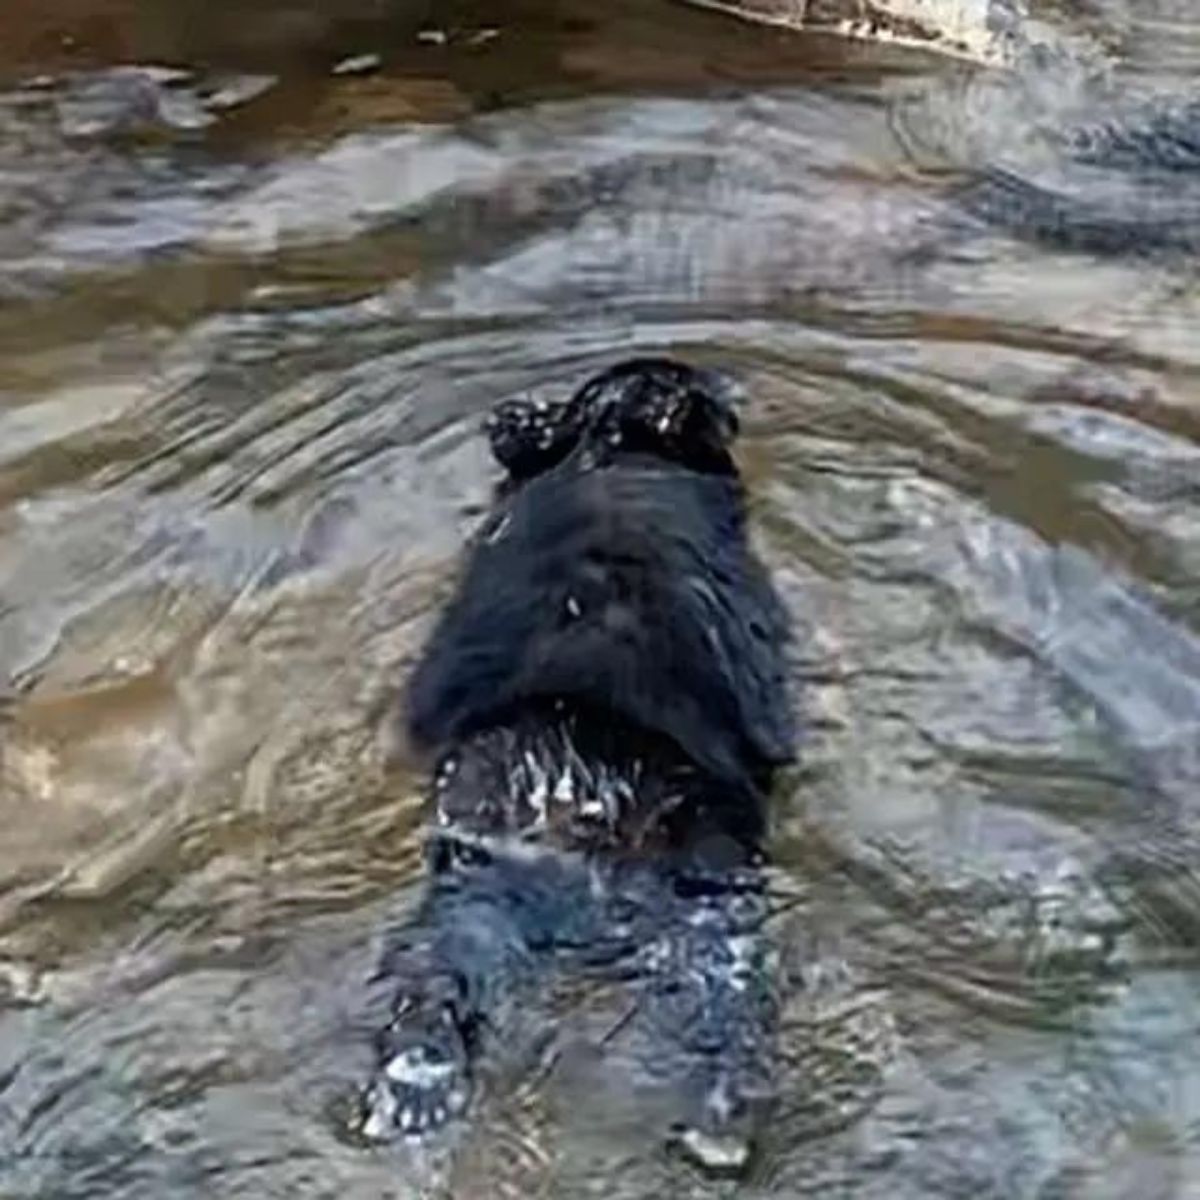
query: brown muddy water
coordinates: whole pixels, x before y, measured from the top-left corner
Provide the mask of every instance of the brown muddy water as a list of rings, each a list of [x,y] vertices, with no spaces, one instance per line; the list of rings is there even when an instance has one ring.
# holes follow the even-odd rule
[[[1186,94],[1200,70],[1200,18],[1187,3],[1059,2],[1027,18],[1041,48],[985,70],[955,56],[757,24],[660,0],[507,4],[192,0],[7,0],[0,72],[0,1190],[3,1200],[413,1196],[436,1186],[456,1197],[956,1197],[1046,1200],[1200,1197],[1200,308],[1194,255],[1162,240],[1147,254],[1054,237],[955,203],[965,174],[992,165],[1120,206],[1111,177],[1071,171],[1057,133],[1115,96]],[[494,478],[477,425],[496,398],[564,387],[630,351],[667,352],[729,369],[749,390],[743,446],[759,536],[801,629],[794,666],[808,729],[804,759],[778,795],[774,839],[781,936],[794,984],[783,1035],[785,1094],[749,1181],[713,1183],[661,1153],[627,1078],[602,995],[554,991],[485,1094],[475,1129],[450,1165],[358,1145],[343,1132],[344,1105],[366,1068],[362,990],[381,932],[411,899],[420,868],[420,778],[392,731],[397,692]],[[1177,171],[1168,196],[1184,212],[1193,178]]]

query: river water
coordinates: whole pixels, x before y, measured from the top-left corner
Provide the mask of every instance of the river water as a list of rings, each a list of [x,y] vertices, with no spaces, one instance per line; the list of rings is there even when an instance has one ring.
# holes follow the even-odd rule
[[[673,3],[270,3],[17,2],[5,19],[0,105],[0,1194],[5,1200],[230,1197],[689,1197],[729,1193],[658,1150],[612,1029],[609,996],[555,989],[485,1094],[475,1129],[449,1164],[362,1146],[345,1134],[345,1104],[366,1067],[364,982],[383,930],[411,899],[420,871],[420,775],[395,733],[396,695],[494,480],[477,428],[492,401],[528,391],[554,394],[629,352],[666,352],[730,370],[749,392],[741,450],[761,546],[795,614],[806,749],[775,803],[775,893],[791,987],[782,1039],[785,1092],[744,1196],[1166,1199],[1200,1196],[1200,339],[1194,170],[1158,184],[1126,168],[1073,167],[1062,132],[1119,100],[1186,96],[1200,69],[1200,20],[1185,2],[1047,4],[1002,64],[815,30],[780,29]],[[1074,235],[1004,208],[1015,179],[1096,205],[1111,220]],[[1146,246],[1094,234],[1171,204]]]

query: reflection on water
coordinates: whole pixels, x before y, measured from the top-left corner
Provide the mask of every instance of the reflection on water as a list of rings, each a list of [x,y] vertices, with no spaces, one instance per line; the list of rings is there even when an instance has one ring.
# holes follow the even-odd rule
[[[631,349],[673,353],[733,369],[752,395],[743,447],[763,547],[796,614],[808,749],[777,805],[780,935],[794,985],[782,1047],[789,1086],[748,1195],[1184,1197],[1198,1178],[1200,923],[1200,315],[1193,268],[1200,212],[1193,85],[1200,27],[1180,6],[1091,3],[1073,25],[1052,5],[1039,52],[1003,74],[848,38],[764,28],[681,6],[620,2],[600,16],[569,4],[357,5],[141,5],[68,0],[16,7],[0,118],[0,1081],[0,1192],[10,1197],[404,1196],[422,1165],[343,1140],[338,1107],[362,1071],[373,942],[417,879],[421,811],[414,777],[387,713],[491,483],[477,419],[494,399],[560,388]],[[452,1195],[693,1196],[715,1188],[658,1156],[613,1018],[620,999],[586,987],[547,997],[489,1086],[478,1130],[447,1170]]]

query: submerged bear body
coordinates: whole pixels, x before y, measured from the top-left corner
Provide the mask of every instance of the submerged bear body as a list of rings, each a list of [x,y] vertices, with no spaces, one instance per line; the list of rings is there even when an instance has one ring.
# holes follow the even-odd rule
[[[408,688],[408,720],[411,739],[431,756],[434,811],[428,890],[414,918],[393,939],[380,971],[396,988],[391,1021],[378,1040],[379,1068],[368,1094],[364,1128],[371,1136],[427,1136],[468,1109],[474,1065],[514,997],[546,970],[612,966],[642,984],[651,1021],[671,1052],[693,1062],[700,1104],[674,1130],[685,1143],[746,1127],[769,1100],[775,1000],[763,923],[764,806],[773,771],[794,754],[795,728],[782,662],[788,627],[782,604],[748,545],[742,487],[728,451],[737,423],[725,386],[716,376],[665,360],[634,360],[597,377],[562,405],[508,403],[488,422],[493,451],[509,475]]]

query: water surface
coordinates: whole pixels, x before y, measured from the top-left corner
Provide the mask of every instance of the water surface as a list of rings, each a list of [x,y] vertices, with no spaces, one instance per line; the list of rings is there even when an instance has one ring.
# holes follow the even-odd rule
[[[388,714],[495,477],[477,428],[492,401],[525,392],[557,393],[620,355],[665,352],[729,369],[750,393],[742,447],[760,543],[795,613],[807,748],[775,807],[779,930],[793,984],[784,1036],[786,1092],[746,1196],[1188,1197],[1200,1190],[1200,813],[1200,295],[1185,239],[1109,246],[1015,217],[997,180],[1023,180],[1121,219],[1161,199],[1186,233],[1194,178],[1079,165],[1064,131],[1097,114],[1189,94],[1200,62],[1200,22],[1181,4],[1049,6],[1010,69],[659,3],[431,6],[162,4],[16,4],[0,103],[0,1185],[5,1198],[408,1197],[431,1166],[344,1137],[344,1099],[365,1068],[366,977],[381,929],[405,908],[420,872],[421,782]],[[549,994],[485,1096],[476,1131],[437,1179],[453,1196],[679,1197],[727,1192],[660,1154],[628,1076],[610,995],[582,989]]]

